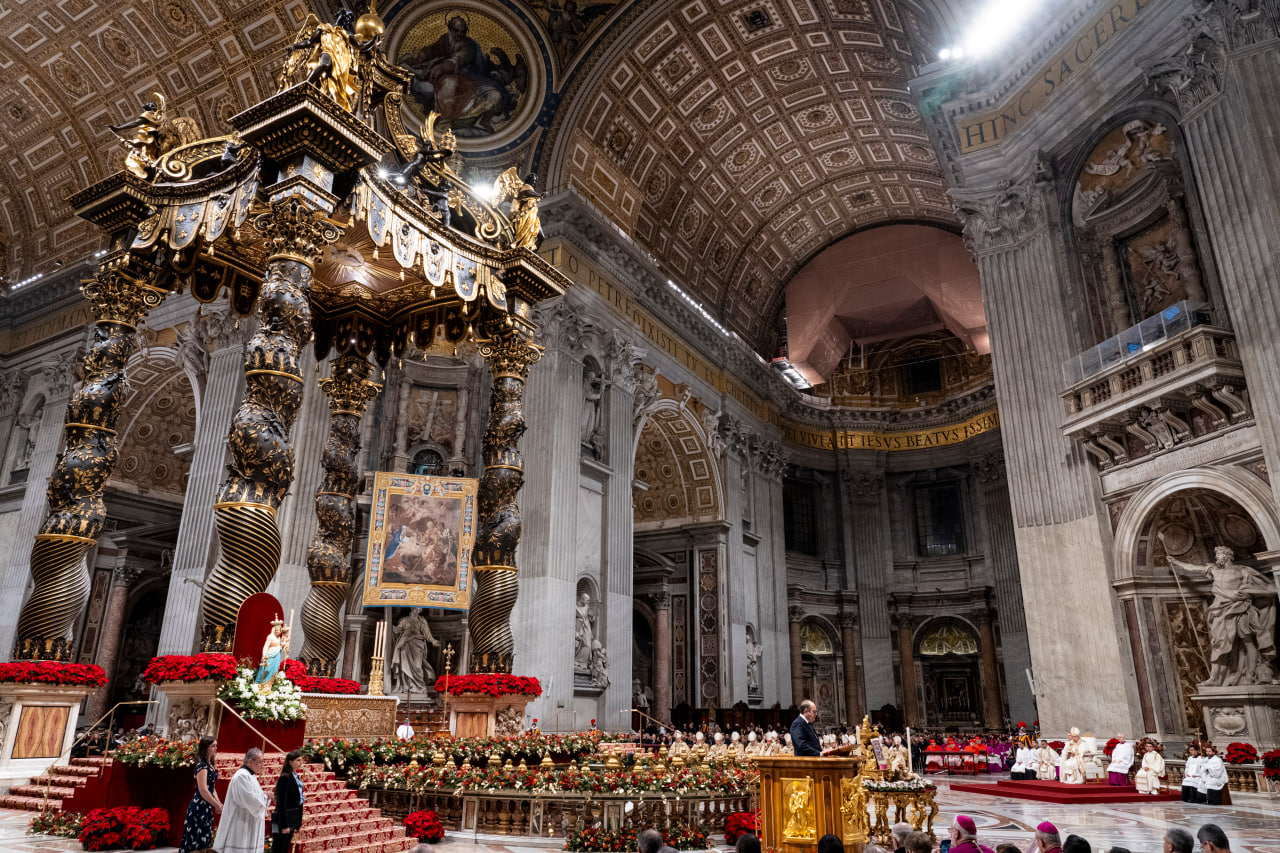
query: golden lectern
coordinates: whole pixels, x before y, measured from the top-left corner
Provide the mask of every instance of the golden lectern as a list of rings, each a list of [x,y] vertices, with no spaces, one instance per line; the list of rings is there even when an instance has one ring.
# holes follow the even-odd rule
[[[834,834],[842,840],[846,851],[861,853],[869,838],[871,823],[867,807],[868,801],[861,773],[863,758],[820,758],[781,756],[760,758],[755,761],[760,773],[762,846],[767,850],[788,853],[813,853],[819,839],[825,834]]]

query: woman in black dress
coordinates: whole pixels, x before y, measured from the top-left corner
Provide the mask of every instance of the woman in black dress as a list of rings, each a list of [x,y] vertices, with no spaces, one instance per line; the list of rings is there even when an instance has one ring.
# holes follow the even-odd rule
[[[294,836],[301,827],[302,823],[304,796],[301,779],[298,773],[303,762],[301,751],[295,750],[287,754],[275,788],[275,807],[271,815],[272,833],[272,853],[289,853]]]
[[[211,848],[213,840],[214,816],[222,812],[223,807],[216,793],[217,772],[214,766],[218,744],[213,736],[204,736],[198,744],[198,762],[194,771],[196,782],[196,791],[187,810],[179,853],[190,853]]]

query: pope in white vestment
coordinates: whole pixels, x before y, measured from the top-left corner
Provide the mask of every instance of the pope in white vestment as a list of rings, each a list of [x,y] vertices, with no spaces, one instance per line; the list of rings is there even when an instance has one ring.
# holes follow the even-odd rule
[[[1163,758],[1153,747],[1148,746],[1140,767],[1135,776],[1135,784],[1139,793],[1156,795],[1160,792],[1160,778],[1165,774],[1165,763]]]
[[[269,800],[258,780],[256,772],[262,765],[262,754],[256,748],[246,755],[245,764],[231,777],[224,803],[223,811],[212,849],[217,853],[262,853],[265,840],[265,822],[269,807]]]

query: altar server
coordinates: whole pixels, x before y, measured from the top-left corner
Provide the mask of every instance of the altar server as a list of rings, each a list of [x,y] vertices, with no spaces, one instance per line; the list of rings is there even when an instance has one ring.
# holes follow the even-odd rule
[[[246,752],[243,766],[231,778],[224,803],[223,813],[213,845],[214,853],[263,853],[265,839],[265,820],[269,807],[269,801],[257,778],[263,766],[263,752],[257,748],[252,748]]]
[[[1189,803],[1197,803],[1202,802],[1199,794],[1200,778],[1203,760],[1196,745],[1192,744],[1188,748],[1188,755],[1186,759],[1182,784],[1182,801]]]
[[[1134,746],[1126,742],[1123,734],[1117,734],[1118,743],[1113,749],[1111,761],[1107,768],[1109,784],[1116,786],[1125,785],[1127,781],[1127,774],[1134,761]]]
[[[1205,751],[1207,756],[1202,764],[1201,777],[1202,793],[1207,794],[1207,803],[1211,805],[1221,805],[1222,799],[1222,790],[1226,786],[1228,779],[1223,760],[1212,745],[1207,745]]]

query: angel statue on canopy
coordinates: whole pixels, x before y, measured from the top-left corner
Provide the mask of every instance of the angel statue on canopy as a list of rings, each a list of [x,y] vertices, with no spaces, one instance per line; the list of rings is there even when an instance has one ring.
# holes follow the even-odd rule
[[[288,657],[290,628],[285,625],[280,618],[272,621],[270,630],[264,644],[261,661],[254,677],[255,684],[261,694],[270,691],[284,661]]]
[[[359,92],[358,65],[362,52],[371,48],[378,40],[361,41],[354,30],[355,16],[349,9],[339,9],[332,24],[322,23],[314,13],[308,15],[290,48],[290,52],[278,80],[279,91],[283,91],[299,82],[300,71],[306,71],[303,81],[313,84],[345,110],[354,111]]]
[[[186,117],[169,118],[165,99],[162,93],[154,92],[154,101],[144,103],[142,113],[136,118],[122,125],[108,125],[109,129],[119,137],[128,151],[125,163],[126,170],[137,177],[147,181],[155,176],[155,165],[162,155],[178,147],[198,140],[201,136],[198,127],[193,119]]]
[[[523,248],[536,249],[538,240],[541,235],[541,227],[538,215],[538,206],[541,195],[535,191],[536,175],[530,174],[522,180],[519,176],[517,169],[513,166],[501,173],[495,181],[495,206],[510,202],[508,216],[512,227],[511,248]]]

